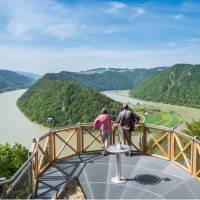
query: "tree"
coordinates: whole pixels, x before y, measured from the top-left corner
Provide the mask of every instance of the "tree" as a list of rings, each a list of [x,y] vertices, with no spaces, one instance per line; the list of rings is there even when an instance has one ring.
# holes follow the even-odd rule
[[[20,144],[17,144],[17,143],[12,146],[7,143],[3,145],[0,145],[0,177],[4,177],[9,178],[17,171],[26,160],[28,155],[28,150]]]
[[[187,121],[186,124],[186,129],[183,130],[183,132],[189,135],[194,136],[200,137],[200,120],[192,120],[192,122],[188,123]]]

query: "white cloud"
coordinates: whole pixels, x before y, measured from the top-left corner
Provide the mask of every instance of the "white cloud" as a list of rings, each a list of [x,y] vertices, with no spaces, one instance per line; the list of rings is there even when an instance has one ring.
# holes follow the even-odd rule
[[[147,12],[143,9],[145,8],[139,7],[137,7],[136,10],[136,15],[138,16],[142,16]]]
[[[9,34],[14,38],[18,39],[31,38],[39,36],[50,36],[62,39],[75,35],[81,30],[80,26],[77,22],[71,10],[66,7],[62,6],[59,2],[50,0],[41,1],[39,0],[30,1],[22,0],[14,0],[16,1],[9,0],[4,1],[0,1],[0,12],[7,20],[7,24],[6,28],[7,34]]]
[[[110,5],[111,5],[111,9],[116,10],[120,10],[128,7],[127,6],[125,3],[119,2],[111,2]]]
[[[191,38],[186,41],[194,43],[192,42],[196,43],[194,42],[199,42],[200,40],[199,38]]]
[[[174,42],[167,42],[166,45],[167,47],[174,48],[176,47],[176,43]]]
[[[119,2],[110,2],[106,5],[108,5],[108,8],[106,8],[106,12],[109,13],[116,13],[122,10],[123,10],[128,7],[125,3]]]
[[[177,20],[181,20],[183,17],[183,15],[181,14],[176,14],[178,15],[174,15],[173,18]]]
[[[135,7],[131,8],[131,9],[133,13],[130,18],[130,20],[133,20],[134,18],[144,16],[146,13],[145,9],[141,7]]]

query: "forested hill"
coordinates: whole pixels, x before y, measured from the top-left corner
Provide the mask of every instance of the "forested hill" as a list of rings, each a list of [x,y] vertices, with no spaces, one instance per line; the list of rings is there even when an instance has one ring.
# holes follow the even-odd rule
[[[192,107],[200,108],[200,65],[181,64],[177,64],[160,73],[145,81],[135,89],[130,92],[130,95],[138,98],[147,100],[167,103],[187,106]]]
[[[15,72],[8,70],[0,70],[0,93],[3,92],[11,90],[19,89],[24,88],[30,87],[33,83],[34,80],[30,78],[23,75],[21,75]]]
[[[99,69],[90,70],[77,73],[71,72],[66,72],[64,71],[57,74],[53,74],[53,73],[49,74],[49,77],[53,80],[74,80],[78,81],[86,86],[99,91],[111,90],[130,89],[136,86],[142,81],[163,70],[163,68],[143,69],[117,69],[111,68],[107,69],[103,68],[97,68]]]
[[[47,74],[42,78],[38,81],[21,96],[18,100],[17,104],[18,106],[26,116],[32,120],[47,126],[47,122],[46,121],[48,117],[53,117],[55,120],[55,126],[63,126],[71,124],[75,124],[79,122],[89,122],[93,121],[95,117],[99,114],[101,109],[105,106],[108,108],[109,113],[111,113],[114,121],[116,119],[117,115],[121,108],[121,104],[103,95],[98,92],[88,88],[75,81],[61,80],[52,80],[52,74]]]

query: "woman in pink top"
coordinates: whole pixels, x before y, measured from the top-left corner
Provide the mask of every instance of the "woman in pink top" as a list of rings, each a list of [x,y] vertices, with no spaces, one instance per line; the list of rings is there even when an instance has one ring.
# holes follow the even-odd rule
[[[110,143],[110,136],[112,128],[112,123],[110,115],[107,113],[107,109],[105,108],[104,108],[101,110],[101,114],[97,116],[93,124],[93,128],[96,129],[100,129],[101,133],[101,142],[102,152],[103,156],[105,154],[105,150],[108,146]]]

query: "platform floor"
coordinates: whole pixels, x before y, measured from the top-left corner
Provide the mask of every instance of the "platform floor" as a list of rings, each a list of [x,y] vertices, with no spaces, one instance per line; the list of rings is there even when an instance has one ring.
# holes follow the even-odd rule
[[[51,198],[53,194],[55,194],[64,183],[67,180],[71,177],[78,177],[80,183],[83,189],[87,199],[200,199],[200,183],[184,170],[172,163],[172,162],[149,156],[141,155],[135,155],[130,157],[122,156],[122,176],[126,179],[125,183],[119,184],[115,184],[111,182],[111,178],[115,176],[116,172],[116,159],[115,155],[111,155],[103,156],[99,154],[83,154],[83,155],[60,161],[58,161],[48,168],[38,180],[37,197],[43,199],[47,198],[47,199]]]

